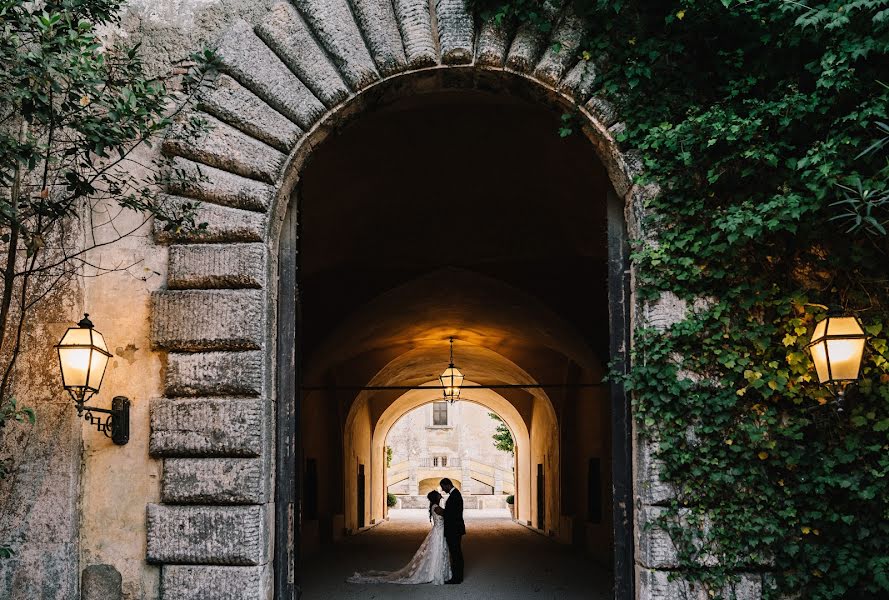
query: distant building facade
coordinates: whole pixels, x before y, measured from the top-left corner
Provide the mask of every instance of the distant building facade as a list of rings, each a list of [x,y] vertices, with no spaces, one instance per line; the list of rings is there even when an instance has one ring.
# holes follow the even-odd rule
[[[499,421],[490,416],[490,410],[473,402],[460,401],[453,403],[443,401],[426,404],[407,413],[391,428],[386,442],[392,452],[391,464],[387,470],[387,490],[395,495],[422,496],[439,487],[439,481],[444,477],[450,478],[465,495],[503,495],[515,493],[514,456],[495,447],[493,439]]]

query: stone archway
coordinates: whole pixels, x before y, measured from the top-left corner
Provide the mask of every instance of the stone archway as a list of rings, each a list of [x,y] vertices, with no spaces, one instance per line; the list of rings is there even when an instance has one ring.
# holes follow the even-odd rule
[[[209,598],[223,588],[234,598],[265,598],[274,584],[280,598],[291,592],[294,573],[288,571],[286,526],[296,518],[285,484],[274,485],[274,468],[293,460],[292,439],[281,425],[291,413],[296,384],[275,365],[293,361],[293,341],[277,310],[288,302],[288,265],[278,263],[280,249],[293,241],[296,223],[286,218],[289,200],[306,159],[329,132],[368,107],[392,97],[434,88],[476,88],[527,97],[551,106],[575,108],[584,120],[583,129],[608,173],[620,207],[635,207],[645,193],[632,184],[635,165],[616,150],[610,127],[618,127],[607,103],[591,96],[595,75],[594,63],[575,59],[581,24],[569,9],[561,16],[554,35],[562,44],[560,50],[529,28],[510,33],[490,23],[475,27],[461,0],[437,0],[431,12],[425,0],[374,1],[302,0],[276,5],[255,28],[239,21],[221,38],[219,48],[221,71],[214,88],[201,99],[200,112],[212,128],[196,139],[175,128],[162,147],[175,169],[202,175],[196,184],[170,186],[171,202],[187,197],[204,201],[197,218],[210,224],[206,232],[178,235],[156,232],[158,242],[170,245],[166,290],[153,295],[152,330],[153,347],[166,353],[164,397],[151,401],[151,455],[164,460],[161,503],[147,506],[147,560],[161,566],[162,598]],[[626,352],[627,305],[613,308],[620,327],[616,349]],[[629,487],[621,495],[621,526],[631,530]],[[626,303],[622,264],[616,265],[615,302]],[[622,468],[630,469],[626,437]],[[624,555],[622,569],[631,567],[631,560]],[[614,224],[623,219],[618,207]]]

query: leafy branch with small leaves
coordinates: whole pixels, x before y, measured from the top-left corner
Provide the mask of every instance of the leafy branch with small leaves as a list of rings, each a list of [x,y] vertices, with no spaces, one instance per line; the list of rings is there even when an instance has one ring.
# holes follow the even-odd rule
[[[63,289],[76,278],[91,277],[128,269],[135,265],[120,264],[105,266],[91,260],[98,250],[137,233],[153,218],[155,226],[171,232],[206,227],[195,220],[198,203],[171,204],[161,192],[172,179],[193,178],[174,171],[164,159],[152,157],[151,144],[194,99],[216,63],[213,51],[196,53],[179,89],[170,89],[164,79],[148,74],[136,46],[108,43],[100,38],[97,30],[118,24],[122,0],[50,0],[41,4],[19,0],[0,0],[0,245],[0,443],[10,423],[35,424],[36,413],[20,405],[13,395],[15,369],[30,316],[53,291]],[[0,466],[0,478],[15,477],[15,468],[8,461]],[[0,548],[0,557],[11,555],[11,548]],[[191,128],[200,129],[204,124],[192,121]]]

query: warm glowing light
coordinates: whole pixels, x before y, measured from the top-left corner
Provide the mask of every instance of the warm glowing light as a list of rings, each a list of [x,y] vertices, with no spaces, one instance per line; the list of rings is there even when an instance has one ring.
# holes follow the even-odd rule
[[[439,378],[442,386],[444,399],[448,400],[452,402],[459,399],[464,376],[454,365],[453,350],[453,338],[450,338],[450,360],[448,368],[443,372]]]
[[[439,378],[444,389],[444,398],[451,400],[455,400],[459,398],[462,384],[465,376],[455,367],[451,364],[442,374]]]
[[[57,346],[63,385],[79,407],[100,389],[110,354],[102,334],[94,330],[92,323],[86,314],[76,326],[68,329]]]
[[[819,382],[834,388],[834,393],[842,393],[842,388],[849,383],[858,379],[866,340],[866,335],[857,317],[851,316],[842,316],[841,313],[831,312],[826,318],[817,324],[809,345]]]

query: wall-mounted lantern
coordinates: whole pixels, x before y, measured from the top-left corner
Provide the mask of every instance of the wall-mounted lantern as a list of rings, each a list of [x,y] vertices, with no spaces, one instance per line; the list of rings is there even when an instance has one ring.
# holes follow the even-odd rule
[[[843,314],[841,310],[831,309],[825,319],[817,323],[808,347],[812,356],[819,382],[826,386],[837,399],[838,410],[842,411],[846,386],[858,380],[867,337],[860,322],[857,317]]]
[[[58,353],[63,386],[74,401],[78,414],[119,445],[125,445],[129,439],[129,413],[130,401],[124,396],[113,397],[111,410],[85,405],[100,389],[110,356],[103,335],[95,330],[88,314],[74,327],[70,327],[56,346]],[[93,413],[108,414],[106,418],[96,417]]]
[[[450,337],[450,359],[448,368],[443,372],[439,378],[442,386],[444,399],[452,403],[460,398],[461,388],[464,379],[464,375],[454,366],[453,347],[454,338]]]

